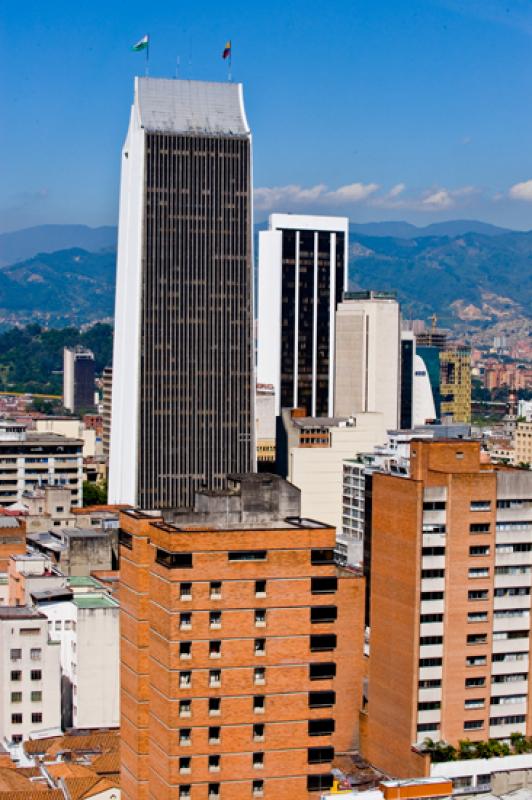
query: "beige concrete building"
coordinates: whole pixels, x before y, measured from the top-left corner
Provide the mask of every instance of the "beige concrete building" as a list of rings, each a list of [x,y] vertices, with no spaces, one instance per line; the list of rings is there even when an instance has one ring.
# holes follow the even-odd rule
[[[298,416],[298,411],[284,410],[282,415],[287,439],[280,446],[285,452],[286,479],[301,489],[301,515],[307,518],[320,519],[340,530],[342,525],[342,503],[343,463],[345,459],[355,457],[359,453],[371,450],[377,445],[384,445],[387,439],[384,415],[375,413],[360,413],[350,417],[320,418]]]
[[[346,293],[336,312],[335,402],[334,409],[335,416],[348,416],[362,412],[382,413],[387,428],[396,429],[399,423],[400,363],[400,320],[399,305],[393,294],[385,292],[362,291]]]
[[[514,436],[514,462],[516,465],[525,464],[532,465],[532,422],[518,422],[517,425]]]
[[[87,458],[102,454],[103,450],[103,446],[101,440],[97,437],[95,429],[88,429],[80,419],[72,417],[47,417],[36,420],[36,430],[40,433],[50,433],[71,438],[83,439],[83,457]]]

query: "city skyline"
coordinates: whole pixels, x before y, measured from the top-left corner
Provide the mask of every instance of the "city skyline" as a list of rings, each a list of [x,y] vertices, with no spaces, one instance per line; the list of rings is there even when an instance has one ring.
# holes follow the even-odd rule
[[[420,225],[444,219],[477,218],[509,227],[531,228],[532,165],[525,155],[532,130],[532,113],[528,107],[532,10],[523,2],[468,3],[466,10],[453,0],[371,3],[366,0],[352,7],[340,2],[333,10],[318,2],[243,11],[243,4],[235,0],[221,10],[210,1],[198,9],[175,9],[166,2],[150,12],[135,2],[122,14],[121,3],[105,9],[100,1],[79,13],[61,1],[48,8],[30,1],[24,17],[14,3],[7,3],[0,37],[12,78],[3,88],[4,111],[11,124],[1,131],[0,145],[11,154],[0,195],[1,231],[43,223],[115,224],[118,210],[116,159],[128,113],[126,97],[133,75],[144,73],[144,55],[132,53],[130,47],[146,33],[150,35],[150,75],[183,78],[226,80],[227,72],[221,54],[227,38],[233,42],[233,79],[245,83],[249,119],[254,131],[256,221],[264,220],[270,211],[348,215],[352,221],[404,219]],[[278,145],[281,119],[283,147]]]

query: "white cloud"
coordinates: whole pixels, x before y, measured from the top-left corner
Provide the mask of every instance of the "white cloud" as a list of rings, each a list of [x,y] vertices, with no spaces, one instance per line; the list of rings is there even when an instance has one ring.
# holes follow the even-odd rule
[[[378,190],[379,186],[374,183],[365,184],[358,182],[338,187],[334,190],[328,190],[326,184],[320,184],[307,188],[296,185],[291,185],[276,187],[260,187],[254,190],[255,205],[257,209],[266,211],[284,207],[315,205],[330,205],[360,202]]]
[[[532,202],[532,180],[528,180],[516,184],[511,187],[509,191],[510,198],[523,201]]]
[[[406,187],[405,183],[398,183],[391,188],[387,194],[388,198],[392,199],[397,197],[405,191]]]
[[[422,207],[429,208],[430,210],[439,209],[443,209],[451,207],[454,203],[453,199],[449,191],[445,189],[439,189],[425,196],[421,202]]]

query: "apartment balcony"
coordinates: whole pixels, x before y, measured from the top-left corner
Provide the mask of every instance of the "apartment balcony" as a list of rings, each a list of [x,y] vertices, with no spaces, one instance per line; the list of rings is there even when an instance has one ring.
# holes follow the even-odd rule
[[[441,686],[436,688],[424,689],[419,689],[418,694],[418,702],[436,702],[441,701],[442,695],[442,690]]]
[[[492,675],[501,675],[519,673],[527,673],[529,668],[529,659],[527,657],[521,660],[493,662],[491,666],[491,671]]]
[[[519,733],[526,734],[526,722],[521,723],[515,723],[508,725],[502,725],[490,726],[489,731],[489,737],[498,739],[505,738],[509,739],[512,733]]]
[[[528,680],[520,680],[518,681],[512,681],[501,683],[491,683],[491,694],[497,696],[521,694],[528,694]]]
[[[502,544],[509,543],[507,544],[520,543],[530,543],[530,530],[525,530],[517,527],[515,530],[510,530],[496,531],[496,535],[495,538],[496,544]]]
[[[422,543],[423,547],[432,547],[436,546],[441,547],[445,547],[446,543],[446,535],[443,533],[435,533],[423,532]]]
[[[422,556],[422,569],[445,569],[446,563],[445,556]]]
[[[442,679],[442,666],[436,666],[434,667],[421,667],[419,670],[419,681],[423,680]]]
[[[440,600],[425,600],[420,603],[420,614],[426,614],[443,613],[444,611],[445,603],[444,598]]]
[[[419,648],[419,658],[428,658],[443,657],[443,644],[436,644],[434,645],[424,645]]]
[[[530,588],[532,585],[532,573],[525,574],[519,573],[521,574],[495,575],[494,582],[495,588],[516,588],[523,587]]]
[[[506,617],[493,617],[493,631],[496,632],[511,631],[529,629],[530,627],[530,613],[528,610],[525,615]]]
[[[421,592],[436,591],[445,591],[445,578],[426,578],[421,580]]]
[[[510,595],[503,597],[494,597],[494,604],[493,602],[494,611],[502,610],[529,608],[530,610],[530,605],[531,595]]]
[[[527,566],[532,565],[532,551],[528,552],[506,552],[496,551],[495,556],[495,566]]]
[[[506,639],[494,639],[492,642],[492,652],[497,654],[515,652],[528,652],[530,648],[530,640],[528,635],[527,637]]]
[[[420,637],[429,636],[443,636],[444,626],[443,622],[436,622],[434,623],[422,623],[420,626]]]
[[[436,723],[440,722],[441,718],[441,709],[432,709],[434,710],[420,711],[418,713],[418,724],[427,723]]]

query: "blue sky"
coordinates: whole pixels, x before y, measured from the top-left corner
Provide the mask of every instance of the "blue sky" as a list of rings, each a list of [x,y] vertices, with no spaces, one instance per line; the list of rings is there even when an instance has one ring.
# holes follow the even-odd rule
[[[244,82],[247,112],[254,135],[254,170],[257,219],[274,210],[348,214],[353,221],[405,219],[418,224],[453,218],[476,218],[516,228],[532,229],[532,2],[528,0],[293,0],[203,2],[68,0],[3,0],[0,36],[4,78],[0,84],[2,176],[0,183],[0,231],[44,223],[115,224],[117,219],[120,149],[126,132],[134,75],[144,71],[144,55],[131,53],[130,46],[148,31],[151,37],[150,75],[174,77],[179,56],[181,77],[224,81],[227,73],[220,54],[227,38],[233,40],[233,78]]]

